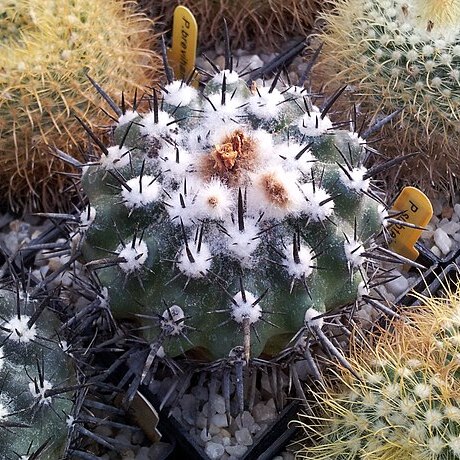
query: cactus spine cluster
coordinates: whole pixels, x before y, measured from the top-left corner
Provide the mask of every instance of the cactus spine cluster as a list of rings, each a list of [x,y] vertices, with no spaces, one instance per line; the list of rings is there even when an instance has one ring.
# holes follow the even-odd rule
[[[7,197],[13,208],[56,209],[55,203],[64,204],[60,195],[72,181],[65,181],[62,174],[51,174],[63,170],[63,165],[49,150],[55,146],[78,155],[77,145],[85,143],[86,137],[74,115],[95,127],[105,122],[105,117],[98,108],[100,100],[89,80],[87,74],[101,83],[118,98],[123,90],[131,92],[148,84],[151,70],[159,67],[157,55],[148,49],[152,41],[151,21],[136,11],[132,3],[118,0],[103,1],[83,0],[64,2],[53,0],[2,0],[0,13],[0,140],[2,181],[1,195]]]
[[[10,458],[50,460],[64,459],[74,419],[74,408],[73,397],[76,386],[73,362],[67,352],[67,345],[56,334],[59,324],[57,318],[46,306],[46,300],[32,299],[28,297],[27,291],[13,287],[12,291],[5,288],[0,291],[0,336],[1,340],[0,357],[0,456],[5,459]]]
[[[186,82],[169,80],[159,94],[154,90],[149,114],[126,111],[119,119],[114,134],[114,145],[107,147],[92,135],[103,152],[101,160],[85,165],[82,184],[91,205],[82,213],[83,255],[108,291],[108,300],[116,317],[138,319],[144,336],[156,344],[152,349],[173,357],[192,348],[201,350],[208,359],[225,358],[236,347],[243,347],[246,358],[277,353],[301,332],[313,330],[321,335],[324,314],[344,305],[359,303],[370,294],[366,271],[374,236],[381,231],[385,212],[372,190],[370,180],[373,173],[362,164],[369,153],[365,141],[354,132],[335,128],[327,116],[330,104],[320,111],[300,87],[276,88],[277,77],[271,86],[247,85],[232,67],[228,57],[226,70],[217,71],[201,94]]]
[[[408,314],[408,318],[396,321],[369,345],[364,347],[355,342],[350,362],[353,367],[354,375],[348,370],[339,371],[340,388],[331,388],[318,397],[321,411],[320,424],[310,419],[303,425],[308,435],[307,446],[299,449],[298,458],[313,459],[403,459],[420,460],[424,459],[443,460],[460,458],[460,406],[459,402],[460,376],[459,368],[460,346],[460,290],[455,291],[442,298],[422,298],[422,306],[418,312]],[[312,439],[316,445],[310,448]]]
[[[398,108],[404,109],[400,117],[398,127],[387,130],[388,139],[386,145],[391,153],[398,154],[402,149],[409,151],[416,147],[429,154],[429,158],[417,160],[425,165],[433,177],[445,175],[446,167],[448,172],[458,171],[457,134],[459,128],[460,86],[460,32],[458,28],[460,17],[460,2],[439,0],[374,0],[370,1],[348,0],[333,0],[331,12],[323,13],[326,32],[319,37],[324,43],[324,69],[331,83],[338,82],[353,85],[359,95],[364,95],[367,108],[377,112],[383,108],[391,112]],[[391,145],[396,140],[397,146],[392,150]]]

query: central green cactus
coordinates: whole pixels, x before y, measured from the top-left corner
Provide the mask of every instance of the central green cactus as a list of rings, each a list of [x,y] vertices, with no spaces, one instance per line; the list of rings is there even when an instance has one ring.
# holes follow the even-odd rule
[[[218,71],[201,93],[184,82],[171,80],[162,90],[162,98],[154,90],[151,113],[141,114],[125,110],[115,129],[115,145],[104,148],[101,160],[85,167],[82,183],[91,205],[82,215],[83,254],[108,292],[108,299],[116,318],[138,318],[144,335],[172,357],[193,348],[202,350],[208,359],[226,358],[235,346],[244,346],[246,358],[278,353],[303,327],[321,331],[322,321],[319,315],[358,301],[369,292],[366,276],[367,251],[373,238],[382,228],[384,210],[369,187],[371,172],[362,165],[370,150],[357,133],[334,128],[326,113],[315,106],[302,88],[292,87],[281,91],[274,87],[248,86],[233,69]]]

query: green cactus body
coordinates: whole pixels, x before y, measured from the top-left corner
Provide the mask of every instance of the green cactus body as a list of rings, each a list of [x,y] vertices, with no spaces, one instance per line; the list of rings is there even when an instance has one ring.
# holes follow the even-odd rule
[[[355,344],[351,358],[354,374],[343,369],[339,372],[340,388],[330,388],[318,398],[322,415],[316,420],[303,425],[314,441],[314,446],[309,442],[297,452],[296,458],[315,459],[348,459],[357,460],[371,458],[376,460],[395,459],[420,460],[424,459],[443,460],[460,458],[459,354],[460,348],[460,322],[458,302],[460,290],[440,299],[422,299],[422,306],[420,310],[395,323],[370,345],[365,347]]]
[[[343,81],[353,85],[358,85],[360,94],[365,94],[374,98],[391,111],[398,107],[403,108],[421,122],[426,132],[443,131],[448,126],[458,127],[460,96],[460,33],[458,27],[460,16],[460,2],[456,0],[376,0],[363,2],[359,0],[338,0],[331,2],[336,10],[332,13],[323,13],[328,33],[321,37],[326,43],[325,56],[329,54]]]
[[[36,301],[20,299],[13,291],[1,290],[0,295],[1,322],[0,327],[1,344],[0,377],[1,386],[0,399],[0,458],[13,458],[17,455],[22,459],[33,458],[48,460],[64,458],[73,405],[72,394],[52,390],[75,385],[74,372],[70,358],[65,352],[65,344],[54,338],[58,323],[54,315],[46,309],[37,314],[41,309]]]
[[[82,183],[91,205],[90,219],[83,213],[85,237],[83,253],[90,266],[96,267],[102,284],[107,287],[111,306],[117,317],[132,317],[135,313],[141,321],[143,333],[150,340],[158,339],[171,357],[194,347],[202,348],[210,359],[223,358],[250,335],[251,356],[258,356],[265,350],[278,351],[305,325],[322,323],[314,316],[357,301],[365,290],[365,250],[381,227],[383,215],[379,203],[370,197],[369,180],[362,162],[366,152],[365,142],[352,132],[334,129],[330,120],[299,89],[251,88],[233,71],[223,70],[210,81],[202,94],[181,82],[171,82],[165,88],[161,102],[155,94],[152,113],[144,114],[127,112],[120,119],[115,131],[115,145],[106,149],[100,163],[85,167]]]

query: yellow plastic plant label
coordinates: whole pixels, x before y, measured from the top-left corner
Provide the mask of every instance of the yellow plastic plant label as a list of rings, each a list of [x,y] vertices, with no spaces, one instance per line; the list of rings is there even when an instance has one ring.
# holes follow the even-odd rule
[[[395,201],[391,211],[392,214],[399,213],[394,218],[399,221],[402,221],[418,227],[425,227],[431,219],[433,214],[432,204],[426,195],[415,187],[405,187]],[[411,260],[416,260],[419,254],[414,245],[420,237],[423,230],[416,228],[411,228],[402,224],[396,223],[392,223],[388,228],[391,239],[390,248],[395,252]]]
[[[189,9],[183,6],[179,6],[175,8],[173,16],[172,45],[168,52],[168,59],[174,71],[175,79],[179,80],[189,78],[195,67],[195,63],[197,46],[198,28],[197,23],[195,18]]]

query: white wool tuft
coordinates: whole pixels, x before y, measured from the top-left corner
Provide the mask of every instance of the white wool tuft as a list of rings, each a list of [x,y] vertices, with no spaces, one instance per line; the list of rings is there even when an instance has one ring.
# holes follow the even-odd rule
[[[314,254],[309,246],[305,245],[301,245],[298,252],[299,258],[299,263],[296,263],[294,259],[293,254],[294,245],[290,243],[284,250],[284,254],[286,258],[284,261],[289,275],[297,279],[305,278],[309,277],[312,273],[315,265],[313,260]]]
[[[265,218],[282,219],[289,215],[295,214],[300,212],[304,206],[304,198],[298,186],[298,174],[294,171],[285,171],[281,167],[268,169],[252,175],[252,185],[248,192],[248,196],[249,206],[253,209],[257,209],[264,213]],[[272,195],[266,191],[267,180],[273,181],[276,187],[280,187],[282,194],[287,198],[281,203],[276,202],[276,197],[274,201]]]
[[[136,241],[133,249],[131,244],[129,244],[124,247],[121,245],[118,246],[117,251],[120,257],[124,258],[126,262],[120,262],[119,265],[122,270],[127,273],[130,273],[140,269],[147,259],[148,255],[148,247],[144,241]]]
[[[366,251],[361,241],[356,241],[352,238],[348,238],[349,242],[345,241],[344,244],[345,254],[349,264],[352,268],[361,266],[365,261],[365,257],[361,255]]]
[[[298,124],[299,129],[301,133],[307,136],[311,137],[315,137],[320,136],[328,132],[333,127],[332,122],[327,116],[321,119],[321,113],[317,107],[313,106],[312,111],[311,109],[310,114],[306,113],[300,120]]]
[[[117,145],[115,146],[108,147],[108,151],[107,155],[102,155],[100,159],[100,163],[102,167],[106,169],[110,169],[121,168],[129,164],[130,156],[130,152],[128,148],[124,146],[121,147]]]
[[[233,70],[231,71],[228,69],[226,69],[221,71],[213,77],[210,83],[216,83],[220,85],[223,83],[223,78],[225,74],[226,80],[226,84],[233,84],[238,82],[239,78],[239,76],[237,72]]]
[[[36,383],[37,383],[38,388],[35,387],[35,382],[29,382],[29,390],[32,395],[36,400],[37,398],[40,405],[46,405],[51,403],[52,398],[49,396],[45,398],[45,391],[52,389],[52,384],[48,380],[44,379],[41,387],[38,378]]]
[[[370,178],[364,179],[364,176],[367,172],[367,168],[360,166],[361,167],[353,168],[350,172],[350,170],[347,171],[351,178],[351,179],[345,174],[343,170],[340,170],[340,178],[346,187],[357,192],[361,191],[365,192],[369,189],[370,183]]]
[[[210,268],[211,267],[212,259],[211,253],[207,244],[203,242],[201,244],[200,252],[197,252],[197,248],[189,244],[189,248],[193,258],[193,262],[189,260],[186,249],[185,244],[180,252],[177,262],[177,265],[180,271],[189,278],[201,278],[205,276]]]
[[[280,112],[282,103],[285,99],[283,95],[275,88],[271,93],[269,87],[258,87],[258,91],[250,97],[249,102],[248,111],[252,113],[259,118],[267,120],[277,118]]]
[[[233,298],[235,303],[232,302],[231,307],[231,314],[232,318],[238,323],[243,323],[243,319],[248,319],[250,325],[256,322],[262,317],[262,311],[260,306],[260,302],[255,305],[251,305],[257,300],[257,297],[253,294],[251,292],[245,291],[245,295],[246,301],[243,300],[242,292],[238,292]]]
[[[313,187],[313,183],[309,182],[300,185],[300,188],[306,200],[304,207],[306,213],[314,222],[322,221],[331,216],[334,210],[335,204],[333,200],[324,203],[323,202],[332,196],[324,189],[317,186]],[[320,203],[323,203],[321,206]]]
[[[245,218],[244,223],[244,231],[240,232],[237,223],[225,228],[229,236],[228,249],[230,252],[230,256],[240,261],[241,265],[246,268],[249,268],[252,264],[252,255],[257,248],[260,242],[260,238],[258,236],[260,229],[257,224],[256,221],[250,218]]]
[[[80,230],[87,230],[87,229],[93,222],[96,216],[96,210],[95,208],[91,206],[87,206],[80,214],[80,219],[79,217],[80,225]]]
[[[221,94],[219,93],[208,95],[209,102],[205,105],[205,114],[206,120],[205,122],[208,129],[214,129],[214,126],[217,120],[227,123],[232,122],[232,119],[236,121],[243,113],[243,109],[241,107],[244,103],[242,99],[235,97],[231,98],[231,94],[227,94],[226,100],[224,105],[221,104]]]
[[[164,102],[171,105],[176,106],[182,106],[180,107],[188,106],[191,102],[197,98],[198,93],[196,89],[186,84],[180,80],[176,80],[171,83],[165,86],[165,91],[162,91],[163,97]]]
[[[13,317],[7,322],[1,326],[10,331],[9,336],[8,334],[9,339],[19,343],[28,343],[36,338],[37,333],[35,323],[29,329],[28,324],[30,317],[22,314],[21,318],[16,317],[18,316]]]
[[[305,148],[305,146],[297,143],[284,143],[276,146],[276,150],[277,154],[284,158],[283,166],[289,170],[297,170],[301,172],[305,175],[309,175],[311,171],[313,165],[316,159],[311,153],[311,149],[307,149],[301,156],[299,159],[294,158]]]
[[[172,305],[169,309],[164,310],[160,324],[162,329],[166,332],[167,335],[174,336],[180,335],[185,326],[185,315],[183,310],[180,306],[176,305]]]
[[[189,185],[191,181],[187,180],[187,195],[184,194],[183,187],[181,187],[176,191],[169,194],[170,198],[165,201],[165,207],[173,224],[178,225],[182,222],[185,226],[189,226],[195,224],[196,212],[194,202],[194,193]],[[185,207],[182,207],[181,197],[182,197]]]
[[[138,112],[130,110],[126,110],[124,114],[121,115],[118,119],[118,127],[122,126],[130,122],[139,116]]]
[[[234,206],[234,202],[231,191],[227,186],[223,184],[221,180],[213,178],[210,182],[206,183],[203,188],[198,191],[194,204],[195,204],[197,214],[203,218],[206,218],[218,220],[223,220],[229,217]]]
[[[1,403],[0,404],[0,420],[2,420],[6,418],[8,416],[9,412],[7,408]]]
[[[131,190],[123,188],[121,194],[125,204],[128,209],[146,206],[158,200],[161,192],[161,185],[154,176],[144,175],[142,177],[138,176],[127,181],[127,184]],[[140,186],[142,183],[142,192]]]
[[[151,112],[144,117],[140,122],[141,126],[140,130],[141,134],[146,135],[150,137],[158,137],[166,134],[172,130],[167,124],[174,121],[167,112],[158,110],[158,123],[155,123],[155,116],[154,112]]]
[[[168,182],[181,183],[185,177],[187,172],[193,167],[194,158],[188,151],[181,147],[177,146],[179,154],[179,162],[176,161],[177,152],[176,151],[176,146],[166,143],[165,143],[159,151],[159,155],[160,159],[159,164],[163,172],[164,181]]]
[[[265,130],[261,129],[256,129],[251,133],[251,137],[253,138],[257,146],[257,148],[261,155],[262,159],[270,159],[271,162],[275,154],[274,150],[273,135]]]
[[[317,310],[312,307],[311,307],[306,311],[304,319],[305,325],[309,326],[313,326],[320,329],[323,327],[324,321],[323,317],[319,318],[315,318],[320,315],[322,314]]]

